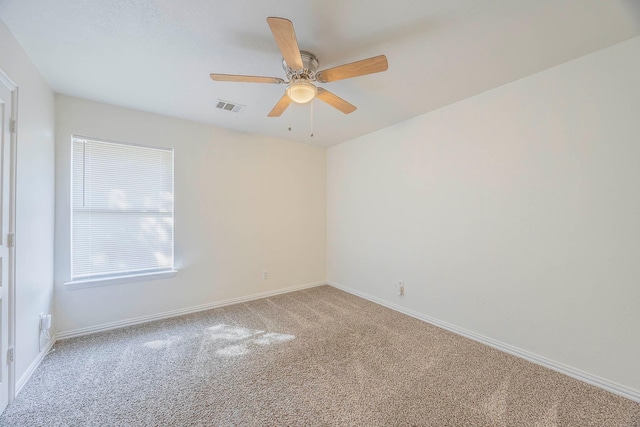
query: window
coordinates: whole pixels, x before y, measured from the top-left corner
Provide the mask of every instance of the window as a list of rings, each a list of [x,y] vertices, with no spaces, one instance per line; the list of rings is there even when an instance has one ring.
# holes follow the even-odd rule
[[[174,190],[173,175],[173,149],[156,148],[73,136],[72,144],[71,278],[73,282],[145,275],[173,271],[173,242],[174,238],[173,197]]]

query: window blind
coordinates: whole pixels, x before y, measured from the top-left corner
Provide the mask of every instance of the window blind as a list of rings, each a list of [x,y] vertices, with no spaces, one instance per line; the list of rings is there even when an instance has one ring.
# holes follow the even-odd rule
[[[72,279],[118,276],[173,270],[173,195],[174,191],[173,168],[173,149],[157,148],[83,138],[72,137],[72,245],[71,267]]]

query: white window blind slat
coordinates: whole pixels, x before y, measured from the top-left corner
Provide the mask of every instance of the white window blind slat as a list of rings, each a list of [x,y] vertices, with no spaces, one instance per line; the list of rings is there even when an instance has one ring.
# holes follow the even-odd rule
[[[122,275],[145,272],[173,270],[173,150],[140,146],[74,137],[72,166],[72,279]]]

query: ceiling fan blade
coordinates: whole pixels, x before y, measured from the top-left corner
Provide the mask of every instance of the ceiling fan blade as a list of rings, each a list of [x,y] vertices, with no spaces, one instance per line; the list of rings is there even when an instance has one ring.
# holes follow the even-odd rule
[[[275,40],[287,65],[294,70],[303,70],[303,64],[294,29],[292,22],[288,19],[275,17],[268,17],[267,21],[273,34]]]
[[[291,99],[288,97],[286,93],[285,93],[277,103],[268,115],[268,117],[277,117],[281,116],[281,115],[291,103]]]
[[[250,76],[241,75],[219,74],[211,73],[210,76],[212,80],[216,81],[239,82],[262,83],[268,83],[279,84],[284,83],[284,79],[272,77]]]
[[[388,70],[388,63],[385,55],[380,55],[375,57],[374,57],[335,67],[318,72],[316,76],[319,82],[324,83],[380,72]]]
[[[358,108],[351,104],[334,94],[324,89],[319,87],[318,89],[317,98],[337,109],[343,113],[347,114],[351,113]]]

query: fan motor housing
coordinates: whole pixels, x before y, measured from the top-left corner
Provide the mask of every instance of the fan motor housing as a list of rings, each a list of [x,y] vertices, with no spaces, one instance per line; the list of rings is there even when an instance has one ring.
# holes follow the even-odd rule
[[[316,81],[316,71],[319,65],[319,62],[314,54],[306,51],[300,51],[301,59],[302,57],[303,69],[301,70],[294,70],[289,67],[284,59],[282,60],[283,68],[287,75],[290,81],[299,81],[299,80]]]

